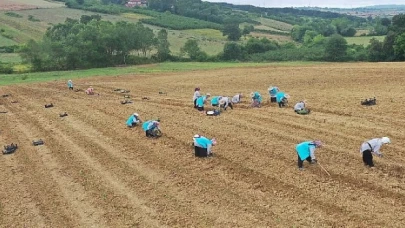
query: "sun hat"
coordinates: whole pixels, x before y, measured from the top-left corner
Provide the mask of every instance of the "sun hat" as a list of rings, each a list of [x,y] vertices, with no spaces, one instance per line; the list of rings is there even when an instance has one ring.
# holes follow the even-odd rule
[[[133,113],[134,116],[139,116],[139,114],[137,113]]]
[[[214,146],[218,143],[217,142],[215,138],[212,138],[211,141]]]
[[[387,137],[382,137],[381,139],[382,143],[387,144],[391,143],[390,139]]]
[[[253,98],[255,95],[255,93],[253,92],[250,93],[251,98]]]
[[[198,138],[202,137],[198,134],[197,134],[192,137],[194,138]]]

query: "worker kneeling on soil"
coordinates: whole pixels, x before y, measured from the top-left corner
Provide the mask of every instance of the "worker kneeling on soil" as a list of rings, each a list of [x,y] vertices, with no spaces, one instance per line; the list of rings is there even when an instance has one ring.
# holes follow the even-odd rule
[[[232,97],[232,98],[231,102],[234,104],[240,103],[241,101],[242,96],[243,98],[243,94],[241,93],[239,93]]]
[[[262,97],[260,93],[258,92],[253,92],[250,94],[251,96],[252,101],[251,106],[254,107],[260,107],[262,102]]]
[[[380,157],[384,156],[380,153],[380,149],[383,144],[390,144],[391,142],[389,138],[387,137],[383,137],[381,138],[375,138],[362,143],[360,150],[360,153],[362,153],[362,157],[363,159],[364,165],[370,167],[374,167],[373,158],[373,153],[378,156]]]
[[[303,170],[303,161],[306,160],[312,164],[316,164],[317,162],[316,158],[315,157],[315,149],[321,147],[322,145],[321,141],[317,140],[313,141],[308,141],[297,144],[296,149],[296,150],[298,157],[298,166],[299,170]]]
[[[217,142],[216,142],[215,138],[214,138],[210,140],[207,138],[197,134],[198,135],[194,135],[193,139],[195,151],[195,156],[198,157],[205,157],[212,156],[212,146],[215,146]]]
[[[270,99],[271,103],[275,103],[277,102],[276,97],[277,93],[280,91],[278,87],[276,86],[271,86],[268,88],[269,96],[270,94]]]
[[[67,82],[68,88],[69,90],[73,90],[73,84],[72,80],[68,80],[68,84]]]
[[[161,136],[161,132],[159,127],[160,125],[160,121],[159,119],[157,120],[152,120],[144,122],[142,126],[143,129],[146,133],[146,137],[151,138],[156,138]]]
[[[301,101],[297,103],[294,107],[294,111],[298,114],[305,115],[310,113],[310,110],[306,108],[306,101],[304,100],[305,101]]]
[[[142,122],[139,117],[139,114],[137,113],[133,113],[128,119],[126,122],[126,125],[131,128],[136,126],[140,124],[141,122],[142,124]]]
[[[197,98],[197,108],[199,112],[204,111],[204,106],[206,102],[206,101],[210,96],[210,94],[208,93],[204,96],[200,96],[202,97]]]
[[[280,108],[285,107],[288,102],[288,100],[290,97],[288,94],[284,94],[286,93],[279,91],[276,95],[276,100]]]
[[[85,91],[87,95],[94,95],[94,90],[92,86],[91,86],[87,89],[85,90],[87,91]]]
[[[226,110],[228,106],[232,109],[233,109],[233,106],[231,102],[230,103],[230,98],[225,96],[223,98],[222,96],[219,100],[219,104],[220,108],[224,108],[224,110]]]

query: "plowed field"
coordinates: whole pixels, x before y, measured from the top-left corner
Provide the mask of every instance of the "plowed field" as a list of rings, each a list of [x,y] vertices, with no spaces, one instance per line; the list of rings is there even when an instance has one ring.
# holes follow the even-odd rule
[[[0,156],[0,223],[2,227],[246,227],[405,227],[405,150],[402,146],[405,139],[404,99],[405,67],[404,63],[355,64],[326,64],[310,66],[283,66],[195,71],[178,73],[87,78],[74,80],[76,88],[84,89],[91,84],[99,95],[88,96],[81,92],[68,91],[65,81],[8,86],[0,88],[0,94],[10,93],[9,97],[0,97],[0,111],[8,111],[0,116],[0,145],[16,143],[20,146],[14,154]],[[233,95],[240,91],[246,94],[258,90],[268,101],[267,90],[268,85],[276,85],[291,95],[290,107],[281,109],[267,102],[261,109],[250,109],[247,100],[217,117],[206,117],[192,108],[192,96],[195,86],[200,86],[203,93],[208,92],[214,95]],[[297,158],[294,148],[298,142],[319,138],[325,145],[316,151],[318,162],[329,172],[330,176],[317,165],[304,164],[304,172],[297,169]],[[364,168],[358,148],[365,139],[389,136],[393,144],[382,146],[383,158],[374,157],[376,169]],[[164,136],[158,139],[147,139],[140,128],[126,129],[125,122],[132,112],[138,112],[143,120],[160,117]],[[197,133],[210,137],[216,137],[218,144],[214,149],[215,157],[199,160],[193,156],[192,136]],[[305,98],[313,112],[309,116],[300,116],[294,113],[291,106]],[[113,92],[117,88],[130,90],[134,104],[121,105],[124,94]],[[367,107],[359,105],[362,99],[376,96],[377,106]],[[32,140],[43,139],[46,144],[33,147]],[[53,103],[55,107],[46,109],[43,105]],[[68,117],[60,118],[59,113],[68,112]]]

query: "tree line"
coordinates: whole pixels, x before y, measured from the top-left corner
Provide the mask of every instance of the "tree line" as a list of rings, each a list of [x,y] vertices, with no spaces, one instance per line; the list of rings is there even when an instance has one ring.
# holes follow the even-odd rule
[[[114,23],[107,21],[103,21],[99,15],[95,15],[89,16],[83,15],[80,20],[66,19],[65,23],[61,23],[48,28],[42,40],[38,41],[31,40],[24,46],[20,52],[23,59],[31,64],[34,71],[61,70],[69,70],[100,67],[105,67],[126,64],[133,64],[146,59],[147,54],[154,50],[156,53],[153,57],[163,62],[170,52],[168,45],[166,30],[161,30],[156,38],[153,30],[140,23],[135,24],[122,21]]]

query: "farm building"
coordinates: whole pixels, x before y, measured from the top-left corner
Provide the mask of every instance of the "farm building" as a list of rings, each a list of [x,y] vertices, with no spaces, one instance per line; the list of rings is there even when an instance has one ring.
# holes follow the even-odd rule
[[[147,5],[147,0],[130,0],[124,5],[127,7],[132,7],[130,8],[137,6],[146,7]]]

